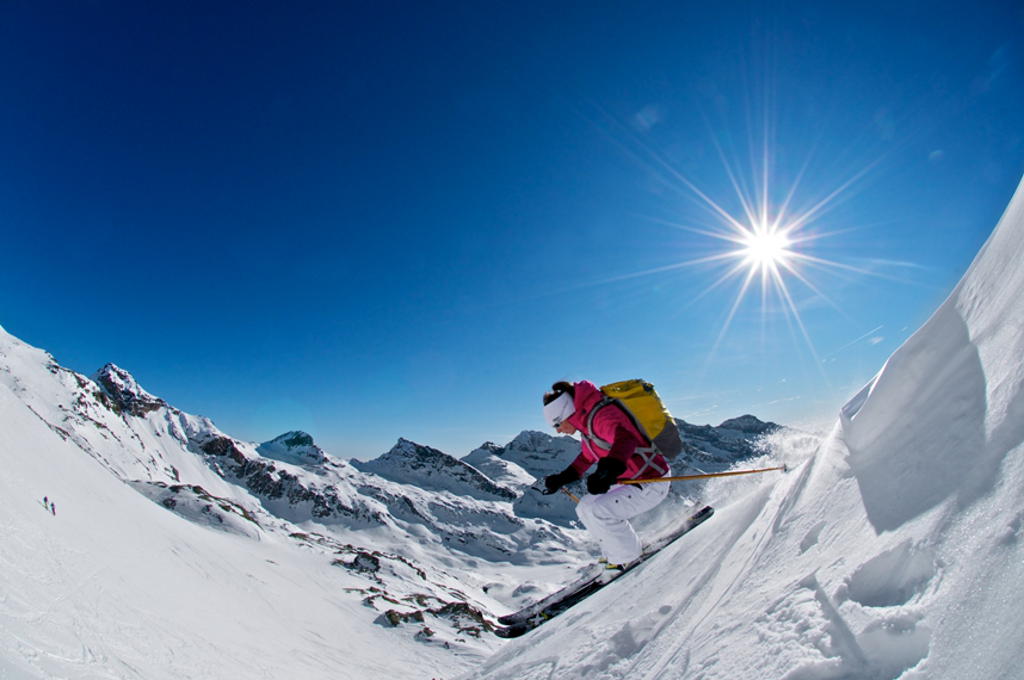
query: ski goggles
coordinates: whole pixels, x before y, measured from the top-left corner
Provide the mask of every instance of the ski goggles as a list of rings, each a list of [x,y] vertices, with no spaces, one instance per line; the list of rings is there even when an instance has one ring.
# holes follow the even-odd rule
[[[553,428],[557,428],[575,412],[574,399],[569,393],[562,393],[554,400],[544,406],[544,417]]]

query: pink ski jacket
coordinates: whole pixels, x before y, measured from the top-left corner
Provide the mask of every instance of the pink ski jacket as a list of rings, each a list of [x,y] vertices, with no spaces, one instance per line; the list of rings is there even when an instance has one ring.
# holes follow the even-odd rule
[[[598,410],[591,424],[594,431],[589,431],[587,427],[591,412],[606,396],[592,383],[586,380],[574,383],[575,393],[574,401],[575,411],[567,420],[582,434],[581,452],[570,465],[582,477],[590,467],[602,457],[611,456],[626,464],[626,470],[618,479],[646,479],[666,476],[669,472],[669,464],[661,454],[650,449],[650,444],[644,435],[639,431],[625,412],[615,404],[607,405]],[[611,443],[610,448],[605,449],[595,442],[595,438]]]

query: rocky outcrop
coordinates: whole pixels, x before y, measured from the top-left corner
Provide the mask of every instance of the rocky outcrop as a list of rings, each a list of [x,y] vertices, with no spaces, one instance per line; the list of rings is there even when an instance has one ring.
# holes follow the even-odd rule
[[[257,451],[261,456],[284,462],[300,465],[313,466],[322,465],[328,461],[328,456],[314,441],[312,436],[302,431],[290,431],[257,447]]]
[[[747,414],[742,416],[724,421],[719,425],[717,429],[722,430],[732,430],[754,435],[761,435],[770,433],[778,430],[781,426],[772,422],[764,422],[752,415]]]
[[[773,422],[764,422],[751,415],[746,415],[728,420],[716,427],[709,425],[693,425],[682,420],[676,420],[684,445],[684,451],[680,456],[681,461],[703,465],[728,465],[763,453],[762,438],[782,428]]]
[[[165,401],[145,391],[138,383],[131,374],[109,362],[93,376],[93,380],[101,387],[105,396],[109,398],[113,408],[134,416],[143,416],[160,408],[169,406]]]
[[[456,629],[458,633],[479,638],[482,633],[492,631],[495,625],[488,621],[481,610],[465,602],[441,602],[438,606],[425,608],[415,608],[405,611],[394,609],[385,610],[378,618],[376,622],[389,627],[395,627],[407,623],[422,624],[427,620],[428,616],[447,620],[449,625]],[[428,637],[432,636],[434,632],[425,627],[420,630]]]
[[[213,495],[200,485],[172,484],[141,480],[128,482],[138,492],[170,511],[194,523],[231,533],[258,538],[263,527],[255,514],[242,505],[229,499]]]

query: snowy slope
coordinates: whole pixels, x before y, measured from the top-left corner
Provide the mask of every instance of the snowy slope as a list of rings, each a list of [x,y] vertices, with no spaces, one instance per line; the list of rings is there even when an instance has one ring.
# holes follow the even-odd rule
[[[772,444],[779,459],[804,462],[789,474],[717,481],[706,490],[722,507],[710,522],[578,607],[511,644],[464,678],[592,678],[736,680],[942,679],[947,680],[1008,680],[1021,678],[1020,657],[1024,642],[1024,286],[1024,187],[1022,183],[996,229],[957,288],[930,320],[889,359],[876,378],[844,407],[831,435],[807,458],[805,441],[780,434]]]
[[[246,658],[244,675],[289,676],[297,658],[296,677],[340,677],[335,661],[345,661],[355,677],[416,677],[425,669],[464,668],[502,643],[489,633],[487,617],[517,607],[532,596],[532,582],[555,583],[590,557],[581,532],[514,516],[509,490],[487,500],[457,493],[458,487],[424,489],[362,472],[325,454],[303,433],[289,433],[260,447],[224,435],[208,419],[186,414],[146,391],[124,370],[109,364],[91,379],[62,367],[49,355],[0,330],[0,531],[0,677],[231,677],[232,659]],[[44,511],[44,495],[56,503],[56,517]],[[215,647],[223,658],[206,659]],[[336,645],[334,634],[352,642]]]
[[[411,678],[420,668],[445,666],[441,658],[411,641],[418,649],[379,659],[363,650],[379,643],[379,632],[362,624],[361,602],[345,596],[345,587],[362,587],[361,581],[312,553],[301,552],[265,533],[259,542],[195,525],[153,503],[114,477],[70,443],[54,439],[46,425],[20,402],[6,386],[0,385],[0,447],[5,453],[5,471],[0,477],[0,517],[4,548],[0,553],[0,651],[10,677],[201,678],[270,677],[267,668],[291,668],[295,677],[345,677],[344,671],[356,658],[370,676],[404,671]],[[43,494],[56,500],[56,517],[42,508]]]

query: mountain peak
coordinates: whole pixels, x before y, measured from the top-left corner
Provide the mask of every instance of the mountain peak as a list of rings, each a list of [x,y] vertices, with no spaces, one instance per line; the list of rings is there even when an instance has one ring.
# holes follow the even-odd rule
[[[289,431],[257,447],[257,452],[264,457],[288,463],[303,465],[318,465],[327,462],[327,455],[320,447],[316,445],[312,436],[304,431]]]
[[[761,434],[774,431],[780,428],[778,424],[771,422],[765,422],[750,414],[746,414],[739,417],[726,420],[721,423],[718,427],[722,429],[730,429],[752,434]]]
[[[150,412],[168,405],[165,401],[144,390],[129,372],[112,363],[108,363],[93,376],[93,380],[98,384],[117,407],[135,416],[143,416]]]
[[[366,462],[351,460],[352,465],[364,472],[370,472],[392,481],[414,484],[429,490],[444,490],[490,500],[510,500],[516,497],[515,492],[495,483],[474,467],[439,450],[400,437],[393,448],[379,458]]]

